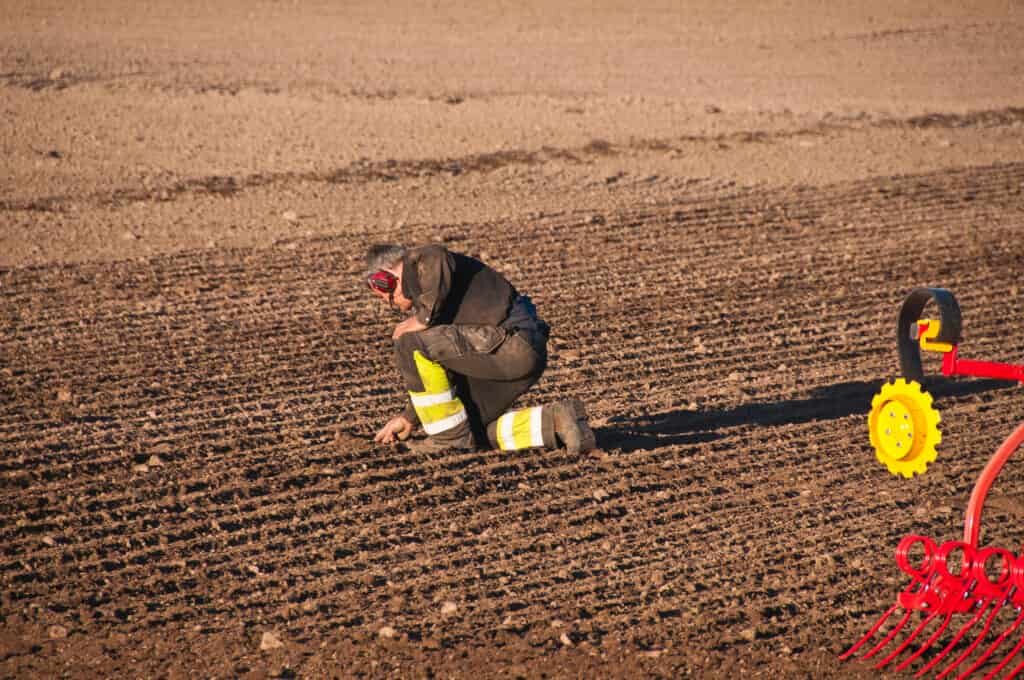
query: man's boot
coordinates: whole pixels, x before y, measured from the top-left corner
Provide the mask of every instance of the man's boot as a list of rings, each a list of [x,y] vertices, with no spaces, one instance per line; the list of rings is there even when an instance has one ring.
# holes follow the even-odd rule
[[[587,451],[596,447],[595,437],[586,420],[585,408],[580,400],[571,399],[540,407],[534,407],[507,412],[488,426],[488,436],[492,445],[499,450],[510,451],[532,448],[554,449],[563,444],[571,455]]]
[[[596,438],[587,421],[584,404],[578,399],[569,399],[546,406],[545,410],[550,416],[554,433],[571,455],[589,451],[596,448]]]
[[[462,452],[462,453],[476,451],[477,447],[471,433],[467,434],[461,437],[452,439],[443,439],[435,437],[429,437],[421,439],[411,438],[406,439],[402,443],[411,453],[428,456],[445,453]]]

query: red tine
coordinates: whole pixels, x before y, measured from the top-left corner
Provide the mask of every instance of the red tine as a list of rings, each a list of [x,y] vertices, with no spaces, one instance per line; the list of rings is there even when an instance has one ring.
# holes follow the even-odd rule
[[[852,646],[845,652],[839,656],[840,660],[846,660],[856,653],[862,646],[872,638],[877,631],[894,612],[901,607],[898,603],[891,606],[861,638],[859,641]]]
[[[951,615],[947,614],[941,625],[936,630],[912,655],[896,666],[896,671],[903,671],[915,660],[921,656],[927,650],[928,650],[948,627],[951,620]],[[978,620],[976,615],[974,620]]]
[[[906,625],[913,611],[908,609],[898,623],[886,636],[881,642],[864,655],[864,658],[870,658],[876,654],[889,644]]]
[[[952,672],[970,656],[973,652],[983,641],[991,628],[994,621],[1001,607],[997,606],[993,610],[988,617],[982,630],[975,640],[971,643],[967,649],[963,652],[935,678],[940,680]]]
[[[1024,620],[1024,612],[1022,612],[1010,626],[999,635],[996,639],[969,668],[965,672],[958,676],[958,680],[964,680],[985,663],[995,650],[1008,638],[1012,635]]]
[[[1024,637],[1022,637],[1013,648],[994,669],[987,674],[983,680],[990,680],[996,676],[1016,655],[1024,646]],[[1006,677],[1010,678],[1014,677],[1024,666],[1024,661]]]
[[[928,615],[913,631],[897,648],[881,661],[875,665],[875,669],[881,669],[902,653],[927,626],[933,619],[943,613],[939,610],[935,610]],[[938,631],[940,634],[948,625],[951,614],[946,614],[946,616]]]
[[[963,626],[961,628],[946,647],[917,672],[914,677],[920,678],[943,660],[978,621],[980,620],[991,603],[987,602],[983,607],[979,607],[977,612],[974,617]],[[933,644],[934,640],[929,639],[927,645]],[[926,645],[922,645],[922,649],[918,653],[924,651]],[[897,670],[903,670],[902,665]],[[913,661],[913,657],[907,661]]]

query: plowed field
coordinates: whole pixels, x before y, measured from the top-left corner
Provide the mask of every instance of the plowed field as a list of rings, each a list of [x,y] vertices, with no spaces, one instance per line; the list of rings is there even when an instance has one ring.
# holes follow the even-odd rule
[[[36,267],[7,271],[2,277],[2,562],[5,628],[62,626],[70,633],[58,658],[52,641],[7,652],[2,667],[11,674],[78,672],[162,674],[186,664],[220,676],[247,673],[268,630],[288,644],[279,665],[301,673],[512,672],[630,668],[669,676],[703,668],[832,673],[832,656],[888,604],[902,583],[890,553],[906,532],[955,539],[972,478],[1024,413],[1024,392],[999,382],[967,379],[935,386],[947,436],[930,473],[908,482],[890,476],[874,460],[863,425],[872,394],[895,372],[895,314],[906,290],[927,281],[957,290],[965,313],[965,351],[994,360],[1020,359],[1020,332],[1006,298],[1020,294],[1024,164],[1003,165],[783,191],[715,191],[637,210],[581,215],[572,212],[510,223],[415,227],[418,242],[440,235],[450,247],[489,257],[534,298],[554,328],[552,365],[530,403],[571,394],[590,403],[601,450],[580,460],[561,451],[426,457],[372,445],[372,432],[402,398],[390,366],[386,318],[359,288],[359,250],[345,237],[298,241],[276,248],[197,252],[113,264]],[[986,539],[1012,545],[1024,514],[1024,466],[1010,465],[1000,478],[985,525]],[[539,260],[519,247],[523,238],[553,256]]]
[[[964,310],[963,357],[1024,364],[1024,329],[1019,321],[1024,264],[1024,20],[1016,3],[865,0],[852,6],[775,0],[737,10],[717,2],[445,2],[60,2],[0,0],[0,678],[107,678],[878,677],[867,663],[837,661],[906,585],[892,552],[905,534],[959,539],[970,489],[989,456],[1024,418],[1024,388],[980,377],[931,380],[943,434],[937,462],[911,481],[891,476],[875,459],[865,425],[873,394],[898,373],[895,324],[905,294],[921,285],[951,288]],[[549,369],[522,406],[575,396],[587,403],[599,449],[578,457],[561,450],[428,455],[373,443],[373,434],[404,400],[388,340],[396,318],[369,296],[361,279],[364,248],[378,242],[439,243],[489,262],[532,298],[553,329]],[[982,522],[982,542],[1019,551],[1024,540],[1024,453],[1009,461],[992,490]]]

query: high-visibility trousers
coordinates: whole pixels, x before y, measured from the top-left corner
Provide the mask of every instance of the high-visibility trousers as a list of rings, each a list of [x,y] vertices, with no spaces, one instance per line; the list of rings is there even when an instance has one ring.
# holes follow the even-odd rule
[[[464,404],[455,392],[445,368],[440,364],[429,359],[422,352],[415,350],[413,356],[417,372],[424,388],[423,391],[409,391],[410,398],[424,431],[430,436],[436,436],[444,440],[444,434],[455,430],[464,431],[468,417]]]

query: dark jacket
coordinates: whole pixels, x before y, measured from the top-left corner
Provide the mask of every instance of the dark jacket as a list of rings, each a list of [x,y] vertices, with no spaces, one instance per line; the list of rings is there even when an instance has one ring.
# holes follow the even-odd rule
[[[415,316],[423,324],[428,326],[449,325],[500,325],[508,318],[509,311],[518,294],[514,287],[498,272],[472,257],[451,252],[437,244],[410,249],[403,260],[402,281],[402,293],[413,303]]]

